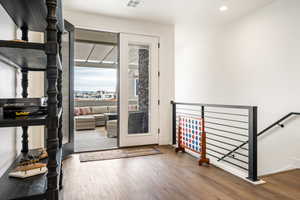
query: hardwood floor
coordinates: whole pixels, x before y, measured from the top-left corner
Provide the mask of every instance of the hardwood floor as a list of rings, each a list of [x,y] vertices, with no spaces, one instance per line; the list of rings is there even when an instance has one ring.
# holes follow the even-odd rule
[[[207,167],[198,167],[196,159],[186,154],[179,153],[177,156],[170,147],[159,147],[163,154],[133,158],[82,163],[79,162],[78,155],[74,155],[70,158],[64,161],[64,187],[63,192],[64,200],[300,200],[300,170],[297,170],[264,178],[267,182],[266,184],[255,186],[213,166]]]

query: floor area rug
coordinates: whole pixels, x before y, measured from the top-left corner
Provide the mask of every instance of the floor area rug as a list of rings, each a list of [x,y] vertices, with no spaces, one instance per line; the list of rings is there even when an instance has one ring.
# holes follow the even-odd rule
[[[129,148],[110,150],[102,151],[85,153],[81,153],[79,157],[79,158],[81,162],[96,161],[106,160],[117,159],[134,157],[161,154],[161,152],[157,149],[154,147],[136,147],[134,148]]]

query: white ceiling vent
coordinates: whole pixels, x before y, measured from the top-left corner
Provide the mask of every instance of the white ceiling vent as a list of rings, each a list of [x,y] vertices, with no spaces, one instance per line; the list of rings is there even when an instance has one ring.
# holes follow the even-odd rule
[[[129,2],[127,4],[128,7],[133,7],[134,8],[138,6],[141,2],[141,0],[129,0]]]

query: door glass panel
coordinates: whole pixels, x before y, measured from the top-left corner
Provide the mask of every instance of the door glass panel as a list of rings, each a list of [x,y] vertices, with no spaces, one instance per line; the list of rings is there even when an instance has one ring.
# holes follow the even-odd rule
[[[70,138],[69,137],[70,132],[69,131],[69,96],[70,92],[69,77],[69,64],[70,66],[69,59],[69,55],[70,51],[69,42],[70,42],[69,37],[69,33],[67,32],[65,32],[62,37],[62,57],[65,59],[62,59],[63,70],[62,83],[63,104],[63,144],[69,143]]]
[[[128,134],[142,134],[149,133],[150,98],[149,99],[150,91],[149,87],[150,73],[150,62],[149,55],[150,47],[145,45],[137,45],[129,44],[128,69]]]

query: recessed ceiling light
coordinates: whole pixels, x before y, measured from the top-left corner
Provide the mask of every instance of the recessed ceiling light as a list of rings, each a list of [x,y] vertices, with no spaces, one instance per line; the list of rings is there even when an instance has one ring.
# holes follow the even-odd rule
[[[134,8],[138,6],[141,2],[141,0],[129,0],[129,2],[127,4],[128,7],[134,7]]]
[[[222,6],[218,9],[222,12],[229,10],[227,9],[229,8],[225,5]]]

